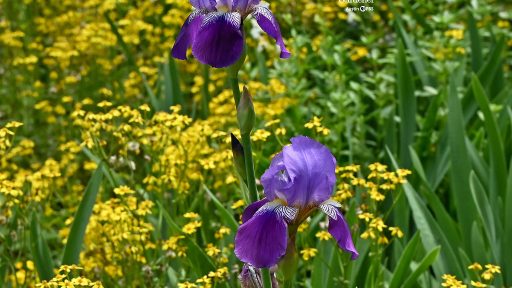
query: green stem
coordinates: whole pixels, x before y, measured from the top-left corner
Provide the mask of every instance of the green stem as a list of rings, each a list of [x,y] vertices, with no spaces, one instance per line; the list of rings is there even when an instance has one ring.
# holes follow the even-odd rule
[[[261,270],[263,283],[263,287],[266,288],[272,288],[272,284],[270,272],[268,268],[264,268],[262,269]]]
[[[241,135],[242,137],[242,145],[244,149],[244,157],[246,169],[247,182],[251,203],[259,200],[258,194],[256,188],[256,181],[253,161],[252,152],[251,142],[250,137],[250,133],[245,133]]]
[[[210,99],[209,88],[209,66],[207,65],[202,65],[202,74],[203,78],[202,93],[202,102],[201,100],[202,106],[202,110],[201,114],[203,119],[207,118],[209,114],[209,103]]]
[[[239,89],[238,70],[231,68],[229,70],[229,80],[232,87],[235,103],[235,107],[238,107],[240,100],[241,96],[240,87]]]

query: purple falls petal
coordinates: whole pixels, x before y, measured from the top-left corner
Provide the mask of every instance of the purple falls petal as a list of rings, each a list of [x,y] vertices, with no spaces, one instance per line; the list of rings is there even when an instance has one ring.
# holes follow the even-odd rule
[[[245,209],[242,215],[242,223],[244,223],[250,220],[257,211],[265,204],[269,202],[270,201],[265,198],[264,199],[252,203],[248,206]]]
[[[293,183],[288,190],[283,190],[289,205],[298,206],[317,205],[329,199],[332,194],[336,179],[335,173],[336,161],[329,149],[314,140],[304,136],[298,136],[291,139],[292,144],[283,148],[284,164],[289,177]]]
[[[338,208],[333,207],[335,212],[336,218],[329,217],[329,223],[328,230],[331,235],[335,238],[340,248],[352,254],[350,259],[355,260],[359,255],[353,243],[350,229],[347,223]]]
[[[235,255],[243,262],[248,263],[258,268],[268,268],[277,264],[286,251],[287,241],[287,225],[284,219],[273,209],[266,209],[257,213],[247,222],[241,225],[238,230],[235,239]]]
[[[281,198],[285,195],[280,194],[287,190],[292,184],[288,176],[284,162],[283,153],[281,152],[274,156],[271,162],[270,166],[264,173],[261,178],[261,182],[264,188],[264,192],[266,197],[271,201],[277,198]]]
[[[197,9],[213,11],[214,10],[216,5],[216,1],[214,0],[190,0],[191,5]]]
[[[207,14],[204,18],[200,28],[196,35],[192,48],[193,55],[201,62],[216,68],[220,68],[229,66],[237,61],[240,57],[242,53],[244,44],[241,17],[239,13],[235,12],[225,13],[216,12]]]
[[[187,50],[192,44],[198,31],[203,18],[202,14],[198,12],[193,12],[186,20],[182,27],[180,32],[172,49],[171,53],[173,57],[182,60],[186,60],[186,56]]]
[[[277,44],[281,48],[280,58],[289,58],[291,54],[286,48],[285,44],[282,37],[279,25],[277,21],[271,11],[267,8],[263,6],[256,6],[252,14],[255,18],[262,29],[265,32],[270,36],[275,39]]]

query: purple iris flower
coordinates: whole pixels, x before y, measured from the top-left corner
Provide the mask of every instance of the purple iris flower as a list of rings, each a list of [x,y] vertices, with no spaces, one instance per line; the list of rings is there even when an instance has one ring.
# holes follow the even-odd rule
[[[240,260],[259,268],[270,267],[277,264],[286,253],[289,237],[295,238],[289,231],[295,233],[298,225],[308,218],[312,212],[320,208],[329,218],[328,230],[340,247],[350,253],[353,259],[357,258],[358,254],[352,241],[350,229],[339,209],[340,204],[331,199],[336,179],[335,172],[336,160],[327,147],[305,136],[299,136],[291,139],[292,144],[284,147],[282,151],[273,158],[270,166],[260,179],[264,188],[265,198],[250,205],[246,208],[242,216],[243,224],[239,227],[235,240],[235,253]]]
[[[187,49],[191,46],[193,55],[201,62],[217,68],[227,67],[235,63],[243,53],[244,43],[243,21],[248,15],[252,15],[256,20],[261,28],[269,35],[274,38],[281,49],[280,58],[288,58],[291,54],[286,48],[282,37],[279,25],[271,11],[258,0],[189,0],[195,9],[186,20],[172,49],[172,56],[178,59],[185,60]]]

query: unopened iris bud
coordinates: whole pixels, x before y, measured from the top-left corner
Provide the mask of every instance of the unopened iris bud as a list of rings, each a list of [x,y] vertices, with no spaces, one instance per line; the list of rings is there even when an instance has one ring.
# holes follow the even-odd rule
[[[240,102],[237,108],[237,116],[241,133],[243,134],[247,134],[251,132],[254,126],[255,118],[255,113],[252,98],[247,88],[248,87],[244,87],[243,92],[241,96]]]
[[[263,287],[260,270],[254,267],[249,264],[244,264],[241,274],[239,276],[240,283],[242,288],[261,288]]]
[[[239,276],[240,283],[242,288],[263,288],[262,278],[260,269],[256,268],[250,264],[246,263],[243,267],[241,274]],[[272,288],[279,288],[279,286],[275,273],[271,272],[271,280]]]
[[[239,140],[232,133],[231,135],[231,142],[232,150],[235,166],[237,170],[237,171],[244,181],[246,181],[246,171],[243,147]]]

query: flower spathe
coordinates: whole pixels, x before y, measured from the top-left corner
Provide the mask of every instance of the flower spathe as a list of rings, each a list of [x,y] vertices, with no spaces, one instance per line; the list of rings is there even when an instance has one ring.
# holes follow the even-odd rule
[[[350,229],[339,209],[340,204],[330,199],[336,180],[335,173],[336,161],[329,149],[317,142],[305,136],[299,136],[291,139],[292,144],[284,147],[282,151],[273,158],[270,166],[260,179],[264,188],[265,198],[250,205],[246,208],[242,216],[242,224],[237,232],[235,240],[235,253],[240,260],[259,268],[270,267],[277,264],[285,254],[289,239],[288,226],[297,227],[302,222],[314,211],[318,209],[324,212],[329,218],[328,230],[342,249],[350,253],[353,259],[357,258],[358,254],[352,241]]]
[[[180,32],[172,49],[172,56],[178,59],[185,60],[187,49],[192,46],[192,54],[201,62],[217,68],[227,67],[233,64],[241,57],[244,47],[244,42],[243,21],[247,16],[252,15],[256,20],[260,27],[269,35],[274,38],[281,49],[280,58],[288,58],[291,54],[286,48],[281,34],[279,24],[270,10],[258,0],[189,0],[195,9],[186,20]]]

